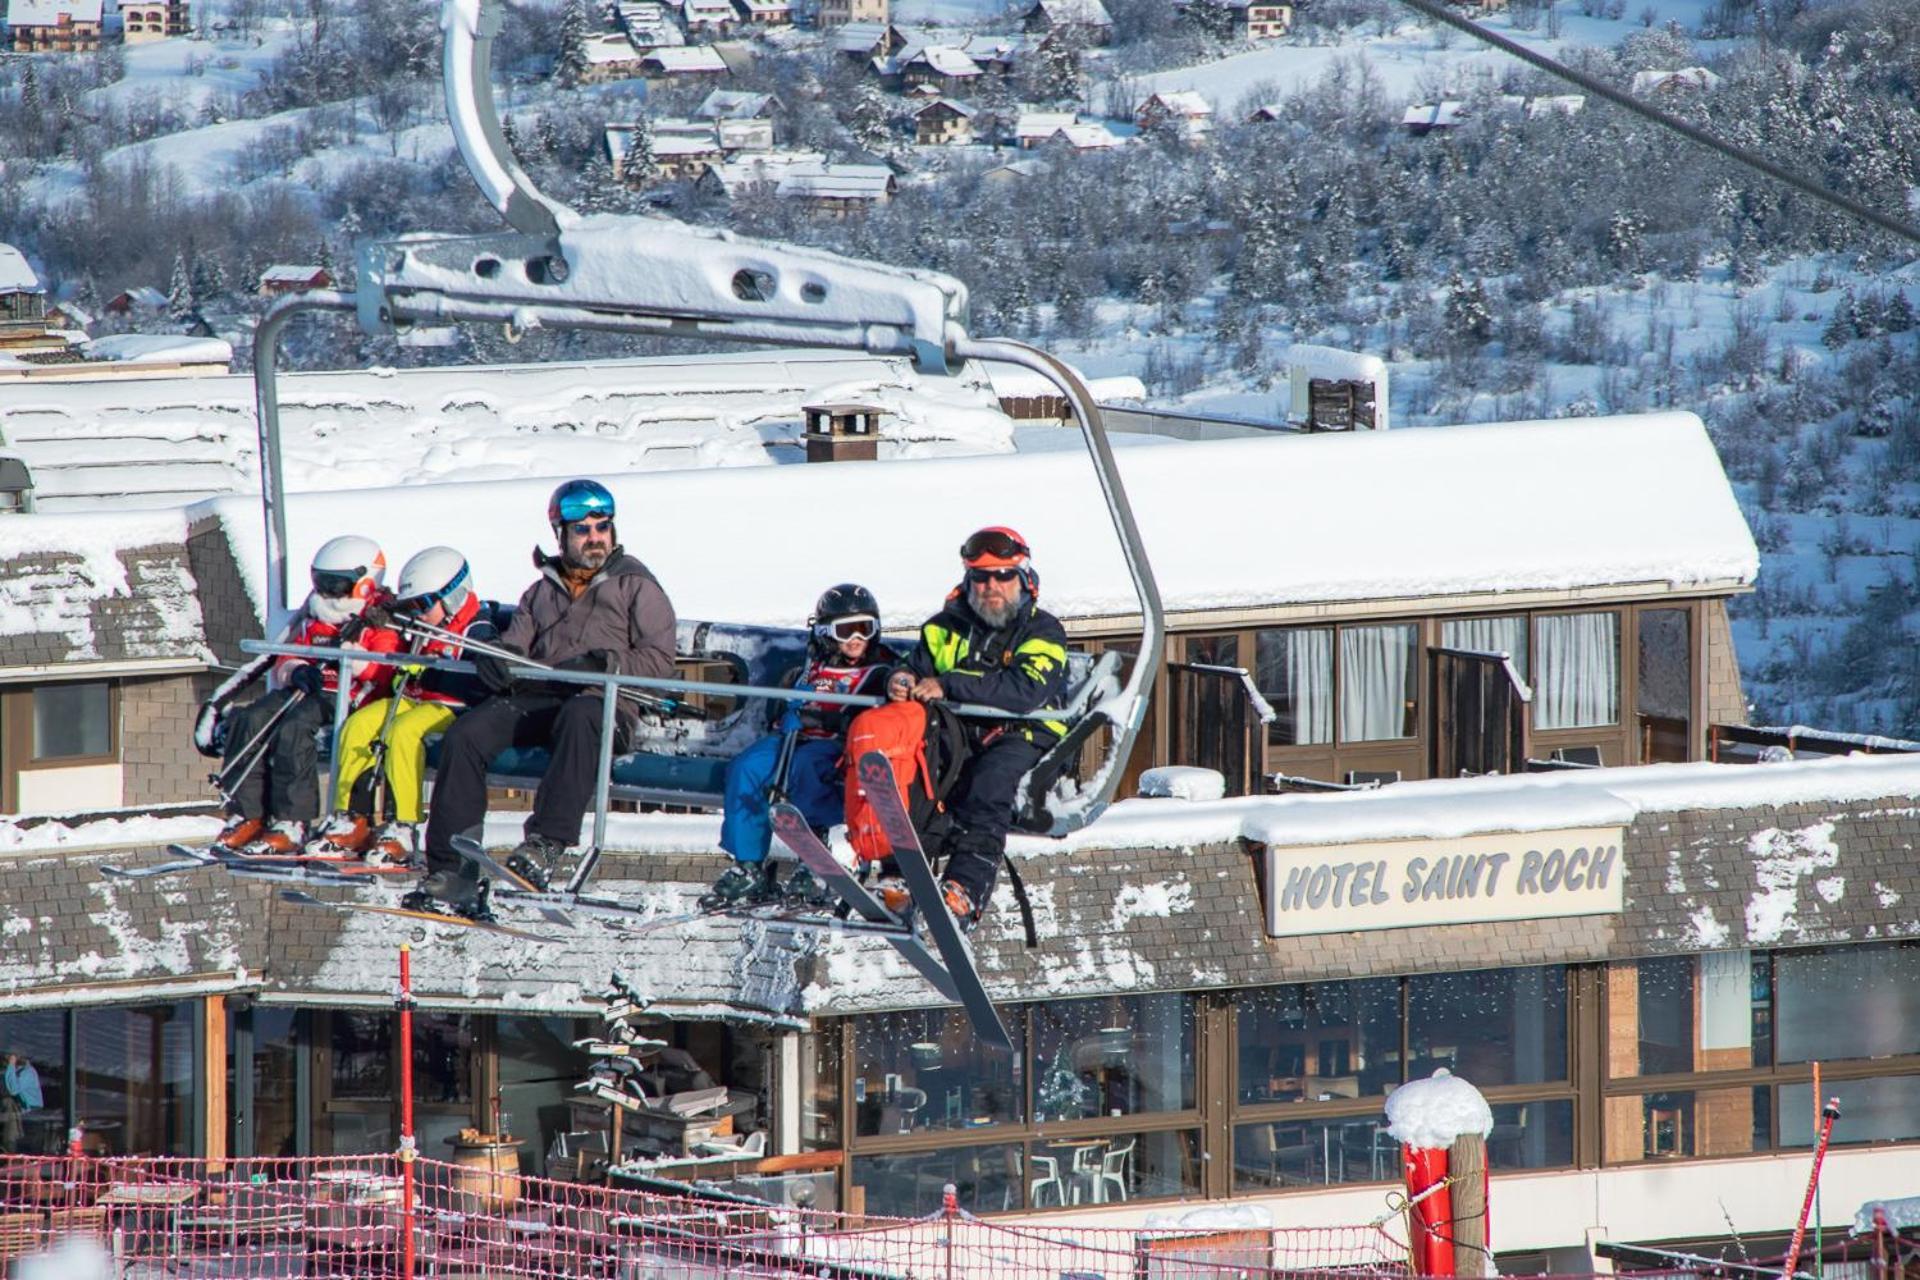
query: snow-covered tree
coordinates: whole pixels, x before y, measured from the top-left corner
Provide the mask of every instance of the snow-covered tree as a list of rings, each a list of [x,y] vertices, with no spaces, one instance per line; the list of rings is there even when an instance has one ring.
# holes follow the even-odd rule
[[[1445,307],[1445,323],[1449,334],[1459,341],[1478,344],[1487,342],[1492,336],[1493,316],[1484,286],[1477,280],[1468,280],[1456,273],[1448,280]]]
[[[575,202],[577,208],[584,213],[626,212],[630,194],[614,173],[611,163],[605,155],[597,153],[588,160],[579,177],[579,192]]]
[[[573,88],[580,84],[587,70],[588,15],[583,0],[566,0],[561,16],[560,45],[554,71],[554,80],[563,88]]]
[[[184,253],[176,253],[167,297],[169,317],[176,322],[182,322],[195,313],[196,305],[190,269]]]
[[[627,134],[620,176],[628,188],[635,190],[643,189],[656,179],[659,172],[654,153],[654,139],[650,117],[644,112],[637,114],[631,131]]]

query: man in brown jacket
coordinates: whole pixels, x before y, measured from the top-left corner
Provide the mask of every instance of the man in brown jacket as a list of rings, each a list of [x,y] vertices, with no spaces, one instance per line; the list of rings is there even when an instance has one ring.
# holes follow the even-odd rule
[[[473,664],[492,695],[455,720],[443,739],[426,835],[428,870],[414,899],[424,905],[429,899],[468,912],[479,906],[479,874],[451,849],[455,835],[478,835],[487,810],[486,775],[491,760],[505,748],[550,747],[551,757],[509,867],[538,884],[546,884],[560,855],[579,839],[584,814],[596,789],[603,699],[593,687],[552,681],[518,681],[499,658],[476,654]],[[672,605],[650,570],[620,547],[614,528],[614,500],[606,488],[591,480],[572,480],[559,487],[549,503],[549,517],[562,553],[556,557],[534,552],[540,576],[523,594],[499,644],[538,663],[566,670],[663,677],[674,674],[676,617]],[[617,713],[615,751],[625,751],[631,743],[637,714],[624,703]]]

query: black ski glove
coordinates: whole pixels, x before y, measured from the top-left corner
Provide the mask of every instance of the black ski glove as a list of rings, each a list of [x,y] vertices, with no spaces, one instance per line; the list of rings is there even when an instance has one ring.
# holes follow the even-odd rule
[[[367,627],[379,629],[391,628],[394,616],[388,607],[370,603],[364,607],[360,615]]]
[[[324,678],[318,666],[311,663],[304,663],[291,669],[288,676],[288,687],[310,697],[320,697],[324,688]]]
[[[616,655],[609,649],[595,649],[558,663],[555,670],[595,673],[607,673],[616,670]]]
[[[503,695],[511,692],[519,682],[510,672],[508,662],[492,654],[475,652],[470,659],[481,682],[491,694]]]

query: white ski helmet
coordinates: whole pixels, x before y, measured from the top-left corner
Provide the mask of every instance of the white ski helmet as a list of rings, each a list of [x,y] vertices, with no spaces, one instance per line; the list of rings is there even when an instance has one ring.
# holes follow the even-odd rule
[[[384,554],[374,540],[356,535],[342,535],[329,540],[317,552],[310,566],[314,592],[321,597],[337,600],[352,600],[362,607],[383,587],[386,568]]]
[[[459,552],[447,546],[433,546],[414,554],[401,569],[397,586],[398,606],[408,612],[425,613],[437,603],[443,603],[449,615],[458,613],[472,593],[469,564]]]

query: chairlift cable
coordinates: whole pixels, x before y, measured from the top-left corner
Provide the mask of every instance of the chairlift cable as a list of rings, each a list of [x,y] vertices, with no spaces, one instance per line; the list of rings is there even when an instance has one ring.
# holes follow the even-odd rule
[[[1440,0],[1398,0],[1405,5],[1430,18],[1448,24],[1547,73],[1564,80],[1714,152],[1865,221],[1893,235],[1920,244],[1920,227],[1882,212],[1779,165],[1754,152],[1720,138],[1691,123],[1449,10]]]

